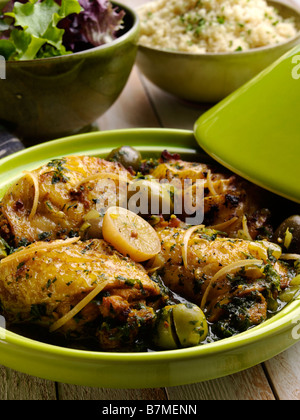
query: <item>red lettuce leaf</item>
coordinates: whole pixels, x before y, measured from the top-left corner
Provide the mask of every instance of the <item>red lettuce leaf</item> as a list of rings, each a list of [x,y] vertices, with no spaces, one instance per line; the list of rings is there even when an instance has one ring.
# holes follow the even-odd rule
[[[122,27],[123,19],[126,13],[113,6],[109,0],[78,0],[83,10],[78,14],[71,14],[58,22],[57,27],[60,29],[64,29],[63,44],[67,51],[72,52],[77,52],[108,43],[117,38],[118,32]],[[6,23],[3,18],[4,13],[12,11],[16,2],[27,3],[29,0],[11,0],[2,9],[0,19],[2,23],[2,28],[0,28],[0,39],[8,39],[13,27],[9,25],[5,26]],[[62,0],[53,0],[60,5]]]
[[[111,3],[107,0],[78,0],[83,9],[83,11],[78,14],[70,15],[61,21],[60,21],[58,26],[65,30],[63,41],[66,48],[74,52],[102,45],[116,39],[118,30],[122,29],[122,24],[125,12],[113,7]]]

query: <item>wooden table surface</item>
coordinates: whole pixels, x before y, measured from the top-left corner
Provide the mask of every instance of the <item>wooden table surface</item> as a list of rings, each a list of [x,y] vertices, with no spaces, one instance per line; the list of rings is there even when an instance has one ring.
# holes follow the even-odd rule
[[[53,382],[18,372],[0,365],[0,400],[125,400],[129,401],[144,400],[168,401],[181,400],[300,400],[300,342],[278,356],[260,365],[233,375],[218,379],[196,384],[166,388],[130,390],[96,388],[86,387]],[[191,130],[196,119],[207,109],[205,105],[192,105],[174,98],[156,87],[139,74],[138,69],[134,68],[126,87],[117,101],[107,113],[99,119],[100,130],[106,130],[136,127],[161,127],[187,129]],[[121,0],[135,8],[146,0]],[[300,0],[285,0],[288,3],[300,6]],[[4,156],[3,146],[0,150],[0,157]]]

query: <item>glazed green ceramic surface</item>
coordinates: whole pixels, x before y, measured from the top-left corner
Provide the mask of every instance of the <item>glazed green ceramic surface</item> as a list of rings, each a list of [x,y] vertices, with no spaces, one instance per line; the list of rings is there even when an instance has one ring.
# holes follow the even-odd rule
[[[42,141],[76,133],[93,122],[105,112],[116,100],[126,84],[136,58],[139,29],[139,21],[135,11],[119,3],[112,3],[125,10],[125,33],[110,44],[90,49],[83,52],[58,57],[6,63],[6,79],[0,81],[0,122],[19,137],[23,139],[26,144],[35,144]]]
[[[112,388],[139,388],[173,386],[195,383],[231,374],[265,361],[296,343],[299,338],[300,301],[297,299],[270,320],[253,329],[229,339],[188,349],[143,353],[128,353],[96,352],[77,350],[50,345],[28,339],[0,328],[0,364],[36,376],[65,383]],[[200,159],[211,159],[199,148],[192,132],[180,130],[158,129],[129,129],[86,134],[45,143],[25,150],[0,161],[0,197],[4,192],[10,183],[21,176],[23,170],[36,168],[51,159],[71,154],[83,154],[105,156],[115,147],[126,144],[136,147],[145,155],[159,156],[164,149],[194,158],[196,153],[201,153]]]
[[[195,54],[172,52],[141,46],[139,46],[137,58],[137,64],[140,69],[149,80],[162,89],[174,95],[186,100],[192,101],[216,103],[234,91],[260,72],[300,42],[300,35],[296,38],[291,40],[286,43],[270,47],[259,48],[244,52]],[[268,2],[277,8],[283,16],[295,16],[300,31],[300,17],[298,12],[286,6],[281,5],[276,2]]]
[[[300,203],[299,161],[300,151],[300,101],[300,45],[299,45],[255,78],[199,118],[195,126],[195,133],[198,141],[208,154],[228,168],[257,184],[284,197]]]

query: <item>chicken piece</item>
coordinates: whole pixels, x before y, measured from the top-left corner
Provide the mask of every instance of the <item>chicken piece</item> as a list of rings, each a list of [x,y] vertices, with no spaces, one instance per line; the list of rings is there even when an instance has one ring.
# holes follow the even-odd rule
[[[281,254],[279,247],[267,241],[251,241],[235,238],[221,237],[216,230],[200,227],[194,232],[187,228],[166,226],[160,227],[157,224],[156,229],[162,244],[162,252],[151,262],[153,268],[157,268],[163,281],[172,291],[198,305],[204,310],[209,322],[216,323],[227,322],[229,330],[234,323],[236,330],[246,330],[250,326],[259,324],[267,318],[267,310],[276,303],[278,292],[287,287],[290,281],[290,275],[287,265],[277,260]]]
[[[213,166],[202,163],[182,161],[178,155],[175,160],[171,155],[168,159],[161,159],[159,164],[155,168],[150,171],[151,176],[160,181],[165,179],[177,186],[178,181],[182,183],[183,198],[183,202],[188,191],[184,189],[184,183],[189,179],[192,185],[190,193],[192,198],[192,208],[197,210],[196,194],[198,194],[196,187],[196,180],[203,180],[204,185],[204,222],[206,226],[216,225],[229,235],[235,237],[246,235],[246,239],[256,239],[258,236],[267,238],[271,233],[271,227],[269,223],[270,212],[264,208],[264,204],[263,200],[264,196],[259,188],[253,185],[233,174],[225,171],[221,172]],[[183,218],[191,215],[183,213]],[[201,202],[199,205],[203,206]]]
[[[70,336],[85,336],[90,334],[98,338],[101,349],[113,349],[132,344],[145,330],[149,333],[155,320],[155,308],[163,302],[164,298],[157,283],[151,280],[143,267],[113,250],[105,241],[98,239],[82,242],[76,238],[65,240],[58,240],[50,242],[37,242],[12,254],[0,262],[0,309],[8,324],[33,323],[52,328],[55,324],[99,285],[103,285],[103,290],[83,307],[81,311],[56,330]]]
[[[126,197],[127,186],[126,180],[131,178],[131,174],[119,163],[106,161],[97,157],[81,156],[71,156],[60,159],[55,159],[36,170],[26,174],[19,180],[11,186],[4,196],[0,204],[0,235],[16,247],[39,240],[64,238],[84,233],[84,229],[89,227],[85,217],[94,211],[99,218],[99,227],[101,232],[101,223],[104,209],[111,205],[116,205]],[[97,237],[94,231],[93,237]]]

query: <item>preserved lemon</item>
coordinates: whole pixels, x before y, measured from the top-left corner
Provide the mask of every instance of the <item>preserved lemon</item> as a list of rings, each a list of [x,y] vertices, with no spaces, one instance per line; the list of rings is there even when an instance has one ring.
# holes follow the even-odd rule
[[[153,257],[161,251],[161,245],[157,234],[151,225],[141,217],[134,213],[124,208],[118,207],[110,207],[105,214],[103,221],[102,232],[103,238],[122,254],[130,256],[134,261],[139,262],[145,261]]]

